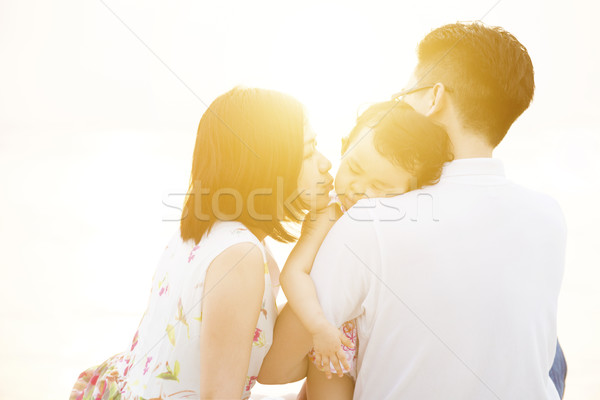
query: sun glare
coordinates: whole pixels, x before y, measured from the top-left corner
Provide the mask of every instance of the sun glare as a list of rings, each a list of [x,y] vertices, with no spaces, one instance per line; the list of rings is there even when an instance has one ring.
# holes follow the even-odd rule
[[[305,104],[312,125],[319,136],[320,150],[329,158],[336,169],[340,151],[341,137],[348,134],[355,121],[358,108],[366,102],[383,100],[381,87],[390,88],[393,84],[383,73],[365,77],[365,72],[382,70],[386,68],[386,60],[373,60],[370,55],[384,52],[381,46],[390,45],[382,40],[377,28],[371,20],[361,15],[358,9],[346,9],[330,5],[320,5],[305,9],[281,21],[279,35],[272,43],[266,85],[290,93]]]

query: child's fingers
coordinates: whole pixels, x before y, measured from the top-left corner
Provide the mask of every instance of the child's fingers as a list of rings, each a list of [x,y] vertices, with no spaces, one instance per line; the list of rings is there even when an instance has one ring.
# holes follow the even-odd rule
[[[329,357],[325,356],[323,358],[323,371],[328,379],[331,379],[332,375],[330,369],[330,361]]]
[[[335,371],[336,369],[337,374],[339,377],[343,377],[343,373],[344,374],[342,369],[340,366],[340,361],[337,355],[333,355],[332,360],[331,358]]]
[[[341,334],[340,335],[340,339],[343,345],[349,348],[352,348],[352,350],[355,346],[351,339],[346,336],[347,335]]]
[[[351,368],[350,364],[347,359],[345,352],[343,350],[339,350],[337,354],[337,356],[341,361],[341,363],[343,367],[346,371],[349,371]]]

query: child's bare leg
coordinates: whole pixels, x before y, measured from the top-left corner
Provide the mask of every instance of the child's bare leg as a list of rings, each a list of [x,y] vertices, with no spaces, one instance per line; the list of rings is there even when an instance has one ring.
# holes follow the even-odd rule
[[[273,343],[263,362],[258,378],[258,382],[265,384],[280,384],[292,382],[302,379],[306,376],[308,360],[307,353],[312,349],[312,338],[290,307],[287,304],[282,310],[277,319],[274,330],[274,336]]]
[[[341,378],[334,374],[331,379],[327,379],[326,375],[321,370],[320,372],[312,362],[308,362],[308,366],[306,386],[307,398],[309,400],[350,400],[353,398],[354,386],[354,382],[352,378],[347,375],[345,375]]]

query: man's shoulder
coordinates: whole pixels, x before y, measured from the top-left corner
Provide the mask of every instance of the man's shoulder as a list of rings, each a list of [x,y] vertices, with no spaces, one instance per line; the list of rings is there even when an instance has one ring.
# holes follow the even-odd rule
[[[425,202],[434,198],[444,191],[443,187],[435,185],[414,190],[395,196],[375,198],[367,198],[359,200],[346,214],[353,221],[378,221],[401,220],[405,218],[407,214],[410,214],[412,210],[417,208]]]
[[[347,213],[351,220],[357,222],[363,221],[402,220],[420,211],[431,208],[445,212],[452,212],[452,208],[462,208],[466,204],[481,206],[487,203],[486,198],[490,199],[490,206],[494,207],[500,205],[496,200],[501,199],[504,207],[519,209],[525,212],[559,220],[565,219],[562,210],[558,201],[553,197],[540,191],[521,185],[509,180],[504,180],[502,184],[492,185],[473,185],[468,188],[456,185],[446,185],[442,183],[413,190],[397,196],[382,198],[360,199]]]
[[[523,212],[527,214],[540,222],[544,222],[544,226],[548,228],[552,225],[551,221],[553,221],[556,228],[562,230],[566,230],[566,223],[564,214],[559,202],[555,198],[548,194],[532,188],[515,183],[511,183],[513,191],[512,198],[516,206],[521,208]]]
[[[513,193],[515,201],[549,212],[553,212],[562,216],[562,210],[558,201],[550,195],[541,191],[511,181],[507,181],[510,183],[510,188]]]
[[[374,211],[378,206],[372,201],[376,199],[361,199],[349,209],[339,218],[330,231],[332,235],[346,237],[360,235],[360,234],[373,229],[373,221],[375,220]]]

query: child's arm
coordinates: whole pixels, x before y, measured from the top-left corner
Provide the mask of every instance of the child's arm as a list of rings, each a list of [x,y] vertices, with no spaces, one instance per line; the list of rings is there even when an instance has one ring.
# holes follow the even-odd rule
[[[343,376],[340,362],[346,370],[351,369],[341,347],[342,344],[348,347],[353,347],[353,343],[325,318],[319,303],[314,285],[309,275],[316,255],[329,230],[342,213],[337,206],[333,205],[313,215],[308,215],[303,225],[301,236],[288,258],[286,262],[280,277],[280,283],[293,310],[313,338],[314,347],[317,365],[323,365],[327,378],[332,377],[329,366],[331,361],[339,376]]]

